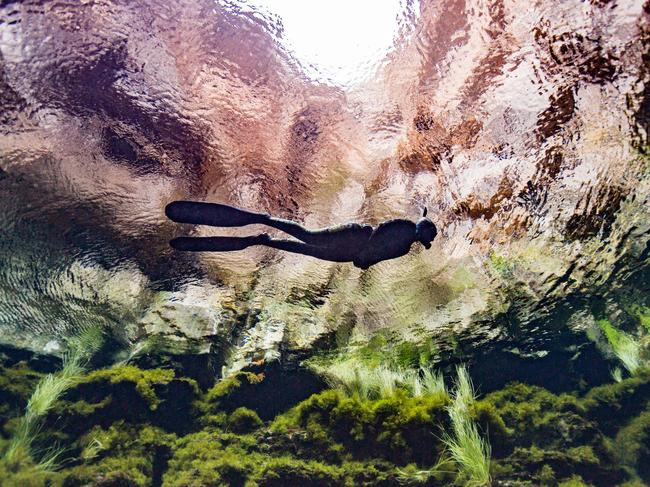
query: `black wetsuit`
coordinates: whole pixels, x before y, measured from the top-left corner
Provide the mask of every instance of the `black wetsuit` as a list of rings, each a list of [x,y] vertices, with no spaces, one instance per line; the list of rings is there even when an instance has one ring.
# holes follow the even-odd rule
[[[244,237],[182,237],[174,239],[169,243],[177,250],[192,251],[228,251],[241,250],[253,245],[261,245],[286,251],[312,256],[320,259],[337,262],[353,262],[356,267],[365,269],[378,262],[399,257],[408,253],[412,244],[416,241],[416,224],[412,221],[401,219],[388,220],[375,227],[353,223],[317,230],[308,230],[296,222],[272,217],[267,214],[255,213],[221,204],[178,201],[169,204],[166,208],[166,213],[169,218],[176,222],[228,227],[256,224],[266,225],[280,230],[300,240],[271,239],[267,234]]]

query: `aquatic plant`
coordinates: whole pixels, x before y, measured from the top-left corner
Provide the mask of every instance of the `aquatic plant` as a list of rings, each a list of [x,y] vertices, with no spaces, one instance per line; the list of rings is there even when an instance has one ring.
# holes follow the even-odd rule
[[[618,329],[612,325],[610,321],[602,319],[596,322],[605,335],[611,346],[614,353],[629,373],[633,375],[637,373],[642,366],[644,365],[641,358],[641,345],[632,337],[623,331]]]
[[[431,369],[427,368],[421,368],[420,375],[420,381],[422,385],[422,389],[429,394],[442,393],[447,394],[447,391],[444,379],[444,377],[440,371],[435,371]]]
[[[42,379],[37,385],[27,404],[25,415],[21,420],[18,429],[12,438],[3,460],[10,465],[22,462],[20,458],[25,454],[29,454],[35,436],[38,430],[40,419],[45,416],[55,402],[65,390],[70,388],[74,366],[67,370],[65,366],[58,375],[49,374]],[[39,466],[45,470],[49,470],[53,465],[58,455],[51,454],[41,459]]]
[[[407,378],[407,374],[400,370],[392,370],[385,366],[380,366],[374,371],[378,397],[389,397],[395,393],[399,386],[403,385]]]
[[[515,382],[476,401],[469,377],[461,372],[451,394],[423,392],[414,397],[413,381],[423,381],[423,370],[407,370],[407,388],[400,385],[390,397],[365,400],[337,390],[326,390],[294,403],[294,407],[273,417],[271,424],[264,424],[246,401],[260,403],[266,398],[261,375],[241,372],[204,392],[190,386],[192,381],[169,370],[122,366],[83,374],[52,407],[38,434],[59,440],[76,459],[53,472],[41,471],[28,453],[22,452],[12,472],[0,461],[0,479],[8,485],[34,486],[53,485],[84,485],[102,482],[124,485],[286,485],[291,482],[309,485],[481,485],[461,465],[439,431],[447,431],[450,437],[470,438],[457,444],[478,445],[484,433],[489,433],[489,451],[493,458],[482,461],[480,449],[467,447],[466,458],[477,457],[495,482],[532,485],[623,485],[631,487],[645,485],[650,477],[648,439],[650,435],[650,372],[642,371],[635,376],[591,389],[586,395],[554,394],[539,387]],[[452,409],[468,413],[464,428],[451,413]],[[188,414],[189,426],[177,429],[178,416]],[[197,400],[206,404],[198,417],[191,409]],[[19,421],[10,420],[4,431],[17,431]],[[35,455],[47,461],[46,451]],[[0,448],[9,444],[0,439]]]
[[[430,394],[447,393],[444,378],[441,373],[428,368],[410,369],[384,364],[373,366],[357,358],[350,358],[340,361],[335,361],[322,365],[311,366],[315,371],[323,376],[329,386],[344,393],[349,396],[365,400],[385,398],[394,394],[399,390],[407,391],[414,397]]]
[[[457,374],[457,379],[452,401],[447,409],[450,417],[453,434],[444,434],[443,440],[449,450],[451,456],[457,464],[461,474],[465,479],[465,485],[472,486],[480,486],[489,485],[491,481],[490,472],[490,466],[491,448],[489,442],[480,436],[477,425],[473,420],[470,413],[470,408],[475,400],[475,395],[473,386],[467,370],[463,365],[456,368]]]
[[[68,350],[63,354],[62,369],[57,373],[49,374],[42,378],[37,385],[28,401],[25,412],[2,460],[10,469],[24,463],[26,456],[34,459],[37,453],[33,450],[32,445],[41,425],[41,421],[52,408],[54,404],[61,395],[74,384],[75,380],[83,371],[89,359],[101,346],[103,339],[103,334],[101,329],[97,327],[89,327],[79,335],[70,339],[68,343]],[[54,448],[41,453],[40,458],[35,464],[35,468],[46,471],[51,470],[57,465],[61,451]]]
[[[615,367],[611,372],[612,379],[617,382],[621,382],[623,380],[622,371],[620,367]]]
[[[338,361],[322,366],[313,366],[316,372],[323,376],[329,386],[350,396],[365,400],[391,396],[399,386],[403,386],[407,380],[407,375],[404,371],[391,369],[386,366],[371,367],[357,359],[350,359],[343,361]]]

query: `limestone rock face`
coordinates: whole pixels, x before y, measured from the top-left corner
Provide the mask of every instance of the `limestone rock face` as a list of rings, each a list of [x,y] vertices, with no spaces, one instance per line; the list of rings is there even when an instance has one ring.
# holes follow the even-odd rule
[[[639,337],[644,330],[635,317],[648,306],[650,238],[650,161],[648,154],[650,63],[650,6],[645,1],[607,2],[423,1],[400,16],[393,47],[369,77],[344,88],[312,76],[285,45],[279,19],[234,2],[92,1],[79,5],[46,0],[2,3],[0,17],[0,339],[11,344],[56,353],[70,334],[93,323],[105,326],[134,354],[161,338],[174,350],[219,354],[227,372],[258,362],[308,356],[325,347],[364,343],[379,332],[396,342],[435,340],[443,360],[451,350],[498,346],[524,356],[540,357],[563,344],[562,335],[605,343],[597,324],[603,318]],[[256,247],[239,252],[190,255],[172,251],[166,242],[175,235],[251,235],[267,228],[220,229],[173,224],[164,217],[164,205],[178,198],[222,202],[320,227],[355,221],[377,224],[389,218],[418,218],[424,205],[440,231],[431,251],[415,244],[410,255],[365,270]]]

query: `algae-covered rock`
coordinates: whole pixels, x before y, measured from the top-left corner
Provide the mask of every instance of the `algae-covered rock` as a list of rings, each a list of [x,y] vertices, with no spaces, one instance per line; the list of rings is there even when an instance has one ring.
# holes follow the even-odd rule
[[[317,461],[307,462],[300,462],[290,458],[278,458],[272,460],[266,464],[257,475],[256,481],[260,487],[283,487],[287,485],[300,485],[308,487],[332,487],[339,486],[344,484],[344,475],[340,468],[325,465]]]
[[[87,373],[57,402],[35,445],[40,447],[57,443],[65,447],[59,464],[44,467],[28,454],[10,464],[0,459],[0,473],[6,484],[40,487],[123,486],[151,487],[288,485],[377,486],[417,485],[461,487],[464,481],[448,457],[443,439],[450,430],[449,407],[451,399],[445,392],[422,392],[414,398],[407,389],[396,388],[381,398],[367,399],[328,389],[294,402],[293,396],[283,399],[293,407],[274,416],[264,405],[267,390],[260,387],[267,378],[259,373],[241,372],[202,392],[192,380],[165,369],[143,370],[127,365]],[[478,424],[480,433],[493,446],[490,472],[496,486],[590,485],[595,487],[634,486],[650,481],[647,465],[650,460],[649,374],[597,387],[584,394],[572,393],[555,394],[537,386],[516,382],[474,401],[467,411]],[[612,411],[626,411],[628,415],[607,416]],[[7,440],[0,442],[0,453],[8,447]],[[20,366],[22,374],[31,369],[25,365]],[[262,418],[258,411],[264,412],[270,419]]]
[[[534,444],[541,447],[563,448],[591,442],[598,433],[594,425],[579,415],[584,410],[576,397],[566,394],[557,396],[542,388],[514,382],[502,390],[491,393],[475,404],[474,413],[485,431],[489,432],[492,446],[496,454],[508,454],[515,446],[528,447]]]
[[[512,478],[535,483],[554,485],[549,479],[566,482],[586,482],[591,485],[608,486],[634,480],[633,471],[647,480],[646,468],[648,424],[647,409],[650,396],[650,376],[644,372],[638,376],[594,388],[582,396],[570,394],[555,395],[541,388],[519,383],[510,384],[502,390],[493,392],[476,403],[473,412],[489,437],[498,466],[495,471],[497,478]]]
[[[31,394],[42,375],[29,368],[24,362],[20,362],[11,366],[0,365],[0,427],[3,427],[10,418],[14,418],[20,415],[24,409]],[[2,435],[6,435],[1,429],[0,432]]]
[[[619,430],[616,436],[615,441],[618,456],[623,464],[633,468],[646,483],[650,483],[650,410],[646,410],[635,417],[625,426]]]
[[[529,448],[518,448],[503,462],[511,467],[512,476],[518,479],[543,481],[546,472],[552,470],[557,479],[566,479],[577,474],[594,485],[605,486],[615,485],[626,479],[627,475],[621,468],[611,464],[603,464],[590,446],[582,446],[565,450],[541,449],[534,446]],[[550,469],[545,469],[546,465]]]
[[[81,449],[79,457],[81,464],[65,469],[64,487],[79,487],[87,485],[125,485],[143,487],[159,484],[176,438],[174,434],[167,433],[162,429],[145,425],[138,426],[130,425],[121,420],[114,423],[106,429],[96,426],[76,442]]]
[[[240,434],[249,433],[261,427],[263,424],[256,412],[246,408],[242,407],[238,408],[228,417],[226,425],[228,430]]]
[[[296,458],[287,451],[275,454],[264,451],[257,438],[250,435],[239,436],[227,433],[203,431],[178,440],[174,456],[170,459],[167,472],[163,478],[163,485],[169,487],[204,486],[314,486],[329,485],[333,486],[380,485],[398,486],[396,468],[388,463],[377,462],[363,463],[358,462],[328,463],[316,455],[311,459]]]
[[[304,455],[311,455],[315,452],[332,459],[354,458],[358,459],[381,458],[402,465],[413,462],[420,464],[432,464],[442,451],[442,442],[437,439],[447,424],[445,409],[449,400],[445,394],[420,397],[409,397],[400,391],[391,397],[374,401],[367,401],[346,397],[336,391],[326,391],[309,398],[284,415],[277,418],[272,426],[273,431],[284,433],[299,430],[304,431],[302,451]]]
[[[48,424],[61,429],[72,438],[80,436],[95,426],[108,427],[116,421],[122,420],[135,424],[153,424],[168,431],[179,432],[188,431],[196,413],[193,405],[199,394],[199,388],[194,380],[186,378],[177,378],[172,370],[156,369],[144,370],[131,366],[118,366],[113,368],[94,371],[81,378],[56,405],[49,417]],[[65,421],[65,428],[60,427],[60,417]]]
[[[619,426],[630,418],[647,408],[648,401],[650,401],[650,372],[642,371],[635,377],[629,378],[621,382],[600,386],[589,391],[585,396],[583,403],[587,410],[587,416],[598,423],[602,431],[607,434],[613,434]]]
[[[253,410],[264,420],[268,420],[324,388],[324,381],[309,370],[301,368],[289,371],[276,366],[259,368],[256,372],[239,372],[222,380],[209,389],[201,402],[201,409],[208,414],[217,414],[224,411],[230,412],[240,407],[244,407]],[[260,402],[260,397],[266,398]]]

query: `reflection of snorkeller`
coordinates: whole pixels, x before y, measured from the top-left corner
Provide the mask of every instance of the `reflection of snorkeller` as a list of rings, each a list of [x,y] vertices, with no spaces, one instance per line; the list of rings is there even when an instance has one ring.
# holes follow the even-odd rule
[[[437,234],[436,226],[426,216],[426,209],[417,224],[409,220],[397,219],[386,221],[375,227],[353,223],[317,230],[308,230],[296,222],[272,217],[267,214],[255,213],[222,204],[181,201],[176,201],[167,205],[165,212],[168,218],[176,222],[226,227],[244,226],[251,224],[261,224],[278,229],[301,241],[273,239],[267,234],[243,237],[182,237],[171,240],[170,244],[175,250],[190,251],[230,251],[241,250],[254,245],[260,245],[315,257],[320,259],[337,262],[353,262],[355,266],[364,269],[381,261],[399,257],[408,253],[412,244],[419,240],[428,250]]]

